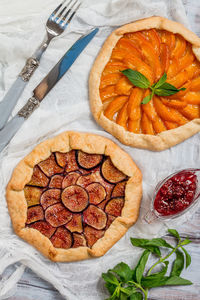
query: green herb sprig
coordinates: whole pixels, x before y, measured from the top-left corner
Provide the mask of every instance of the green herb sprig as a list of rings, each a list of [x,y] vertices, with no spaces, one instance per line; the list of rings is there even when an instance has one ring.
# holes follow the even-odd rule
[[[130,69],[126,69],[122,71],[121,71],[135,86],[144,89],[148,89],[148,87],[151,91],[151,93],[143,99],[142,104],[146,104],[153,98],[154,94],[158,95],[159,96],[169,96],[179,92],[180,91],[184,91],[185,89],[186,88],[182,88],[178,89],[174,86],[166,82],[167,78],[167,74],[165,72],[163,75],[159,80],[158,82],[151,85],[148,79],[141,73],[135,70]]]
[[[101,277],[105,280],[105,285],[111,296],[106,300],[138,300],[147,299],[149,289],[162,286],[187,285],[191,285],[193,283],[185,278],[180,277],[182,270],[190,265],[191,261],[191,258],[189,254],[183,246],[188,245],[191,241],[188,239],[181,240],[179,233],[174,229],[169,229],[168,232],[175,237],[177,242],[175,247],[168,243],[163,238],[146,239],[130,238],[132,245],[138,247],[145,249],[134,269],[131,269],[126,263],[122,262],[116,265],[113,269],[109,269],[107,273],[103,273]],[[145,271],[147,262],[150,254],[154,254],[158,259],[146,273]],[[175,252],[176,257],[172,264],[170,275],[166,276],[168,269],[169,262],[167,259]],[[162,257],[160,248],[167,248],[171,250],[168,254]],[[151,273],[157,265],[161,265],[161,270],[158,272]]]

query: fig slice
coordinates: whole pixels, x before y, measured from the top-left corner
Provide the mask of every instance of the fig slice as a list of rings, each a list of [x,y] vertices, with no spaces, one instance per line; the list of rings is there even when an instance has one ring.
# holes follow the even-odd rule
[[[63,189],[71,185],[75,185],[77,180],[80,176],[80,173],[76,172],[71,172],[67,174],[64,178],[64,179],[62,183],[62,187]]]
[[[41,196],[40,202],[43,208],[43,209],[47,209],[50,206],[59,202],[61,202],[61,197],[60,199],[61,193],[62,192],[58,189],[49,189],[45,191]]]
[[[61,175],[54,175],[51,179],[49,185],[50,188],[55,188],[60,189],[62,188],[63,176]]]
[[[87,191],[83,188],[77,185],[73,185],[66,187],[63,191],[61,197],[62,201],[66,208],[73,212],[80,212],[84,210],[87,207],[88,203],[88,195]]]
[[[50,224],[45,221],[39,221],[34,223],[28,226],[31,228],[33,228],[39,231],[44,235],[49,238],[53,235],[56,229],[57,228],[52,227]]]
[[[44,218],[44,213],[42,208],[39,204],[38,206],[33,206],[27,209],[27,219],[26,224],[29,224],[37,221],[45,219]]]
[[[65,227],[72,232],[76,232],[81,233],[83,231],[82,222],[82,218],[81,214],[75,213],[74,213],[72,217],[71,221],[66,224]]]
[[[114,166],[110,158],[107,158],[103,163],[101,167],[101,173],[104,179],[109,182],[112,183],[117,183],[123,181],[125,178],[126,180],[126,175],[124,174]]]
[[[72,248],[77,248],[82,246],[86,246],[86,241],[85,237],[81,234],[77,233],[73,233],[73,244]]]
[[[70,172],[75,171],[79,169],[77,164],[76,157],[76,151],[74,150],[69,151],[71,152],[65,153],[56,152],[56,158],[58,163],[61,167],[65,168],[66,172]]]
[[[24,193],[27,203],[28,207],[31,206],[35,205],[40,204],[40,197],[43,191],[43,189],[31,186],[25,186],[24,189]]]
[[[86,188],[87,191],[89,195],[89,202],[92,204],[96,205],[103,201],[106,197],[106,191],[104,187],[99,183],[94,182],[94,183],[89,184]]]
[[[107,221],[107,217],[104,211],[97,207],[93,205],[89,205],[89,206],[83,213],[83,219],[84,223],[93,227],[94,228],[99,230],[105,228]]]
[[[89,154],[84,152],[80,150],[76,153],[77,162],[80,167],[88,170],[97,167],[101,162],[103,158],[103,156],[99,154]]]
[[[52,153],[47,159],[43,161],[38,164],[42,171],[49,177],[53,176],[55,174],[61,173],[65,170],[59,166],[58,165],[56,162],[54,154]]]
[[[81,175],[78,179],[76,183],[78,185],[83,186],[81,187],[85,188],[90,184],[95,182],[99,182],[101,180],[101,176],[99,172],[97,171],[98,172],[94,172],[87,174]]]
[[[89,226],[86,226],[84,229],[84,233],[87,243],[88,247],[92,247],[97,241],[99,239],[103,237],[105,232],[104,230],[98,230]]]
[[[124,182],[117,183],[113,189],[111,196],[112,194],[112,198],[115,197],[124,197],[125,195],[125,188],[127,181],[122,181]]]
[[[27,184],[30,185],[42,187],[46,187],[48,185],[49,181],[48,177],[42,172],[38,166],[36,166],[33,168],[33,172],[30,182]]]
[[[72,213],[65,208],[61,203],[57,203],[47,208],[45,212],[45,217],[47,222],[50,223],[51,226],[56,227],[63,225],[69,222],[72,218]]]
[[[115,217],[111,215],[107,215],[107,221],[106,228],[107,230],[115,219],[117,217]]]
[[[116,217],[121,216],[121,212],[124,205],[124,198],[122,197],[115,197],[117,198],[113,198],[106,204],[105,211],[106,213]]]
[[[64,227],[63,226],[58,228],[54,234],[50,239],[52,243],[55,248],[60,248],[69,249],[72,245],[72,236],[70,232]]]

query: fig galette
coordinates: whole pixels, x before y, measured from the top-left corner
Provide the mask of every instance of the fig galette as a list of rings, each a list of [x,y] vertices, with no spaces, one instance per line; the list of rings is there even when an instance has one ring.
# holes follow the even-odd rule
[[[101,136],[91,134],[72,132],[65,132],[36,146],[34,150],[22,160],[14,170],[11,179],[8,184],[6,193],[9,212],[15,232],[22,238],[34,246],[42,253],[53,261],[75,261],[104,255],[126,232],[129,227],[137,221],[142,193],[142,177],[140,171],[128,154],[111,141]]]
[[[170,147],[179,143],[198,132],[200,127],[200,39],[193,33],[180,24],[164,18],[158,17],[152,17],[145,19],[139,20],[121,27],[114,31],[108,38],[104,44],[97,58],[91,71],[89,83],[91,109],[95,119],[103,128],[119,139],[122,143],[136,147],[159,151]],[[142,104],[144,98],[148,96],[152,89],[148,88],[144,89],[144,85],[135,85],[121,72],[128,69],[138,71],[147,78],[151,87],[153,87],[165,73],[167,76],[166,83],[168,83],[168,92],[158,91],[149,102]],[[185,89],[173,94],[173,88],[169,84],[174,86],[177,89]]]

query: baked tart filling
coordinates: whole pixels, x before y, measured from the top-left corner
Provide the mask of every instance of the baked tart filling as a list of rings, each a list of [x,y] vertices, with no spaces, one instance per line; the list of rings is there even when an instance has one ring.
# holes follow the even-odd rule
[[[19,163],[14,170],[6,190],[7,205],[16,234],[39,250],[44,255],[54,261],[60,261],[64,262],[81,260],[104,255],[126,232],[136,221],[138,217],[142,192],[142,176],[140,171],[129,155],[109,139],[93,134],[73,132],[65,132],[38,145],[23,159]]]
[[[83,246],[92,247],[95,242],[102,237],[116,217],[120,216],[124,205],[125,189],[128,177],[115,167],[108,156],[97,154],[88,154],[82,151],[71,150],[67,153],[54,152],[45,160],[36,165],[33,170],[33,174],[29,183],[25,186],[24,191],[27,204],[27,214],[26,227],[37,229],[37,230],[50,239],[54,247],[67,249]]]
[[[96,59],[90,75],[90,101],[93,114],[97,122],[122,142],[129,145],[152,150],[163,150],[178,143],[199,131],[200,105],[200,40],[196,35],[185,28],[181,24],[159,17],[153,17],[134,22],[117,29],[109,36]],[[142,76],[143,78],[130,78],[134,72]],[[145,88],[144,78],[150,83]],[[157,85],[157,90],[153,89]]]

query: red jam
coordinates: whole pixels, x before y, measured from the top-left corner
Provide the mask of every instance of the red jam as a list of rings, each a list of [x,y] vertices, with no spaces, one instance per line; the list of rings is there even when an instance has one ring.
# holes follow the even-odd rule
[[[197,186],[197,177],[194,172],[190,171],[181,171],[181,172],[168,179],[161,187],[157,193],[154,202],[154,208],[160,215],[165,216],[174,215],[186,209],[192,202],[194,198]]]

